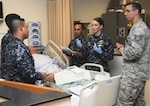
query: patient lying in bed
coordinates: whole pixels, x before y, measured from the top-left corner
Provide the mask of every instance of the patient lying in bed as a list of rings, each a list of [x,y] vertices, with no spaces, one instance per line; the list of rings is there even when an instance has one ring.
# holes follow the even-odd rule
[[[48,55],[38,54],[32,54],[34,59],[35,67],[35,68],[37,72],[45,72],[48,74],[46,75],[54,74],[55,79],[54,77],[54,79],[57,85],[59,81],[59,84],[61,84],[69,82],[73,81],[72,82],[83,78],[87,78],[87,76],[89,80],[90,79],[89,76],[91,76],[87,74],[90,72],[86,71],[83,73],[82,74],[82,76],[76,75],[80,73],[80,75],[82,71],[83,72],[84,71],[80,68],[76,66],[67,67],[66,69],[62,69],[59,65],[55,59],[51,59]],[[65,82],[62,82],[62,80],[65,80]],[[48,79],[47,81],[49,81]]]
[[[66,91],[68,91],[68,88],[80,85],[86,85],[86,84],[91,82],[93,79],[92,77],[91,79],[90,73],[89,71],[85,71],[81,72],[82,71],[81,68],[75,66],[69,67],[68,67],[65,69],[61,69],[56,60],[52,59],[47,55],[39,54],[33,54],[33,57],[35,61],[35,68],[37,72],[46,72],[48,75],[50,77],[46,79],[48,80],[45,80],[44,86],[54,87],[56,88],[60,88]],[[53,79],[55,82],[50,81],[49,79]],[[65,81],[62,81],[63,80]],[[68,82],[70,83],[67,83]],[[64,84],[61,84],[62,83]]]

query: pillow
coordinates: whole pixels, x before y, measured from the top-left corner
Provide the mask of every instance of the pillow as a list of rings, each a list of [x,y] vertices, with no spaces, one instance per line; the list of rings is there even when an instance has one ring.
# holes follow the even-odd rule
[[[34,59],[35,66],[36,72],[46,72],[47,74],[54,73],[61,71],[61,69],[58,64],[56,60],[52,59],[47,55],[39,54],[32,54],[32,55]]]

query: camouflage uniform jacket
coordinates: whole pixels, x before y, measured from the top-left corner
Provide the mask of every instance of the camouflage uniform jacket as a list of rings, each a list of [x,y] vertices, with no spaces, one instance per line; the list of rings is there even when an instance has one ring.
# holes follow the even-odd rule
[[[29,50],[25,44],[20,40],[16,38],[12,37],[11,41],[7,42],[2,42],[8,44],[2,44],[6,46],[4,47],[2,47],[2,57],[3,55],[2,64],[1,77],[8,80],[15,81],[19,82],[32,83],[34,84],[36,80],[42,80],[43,78],[44,77],[40,74],[35,72],[34,63],[33,57],[32,56]]]
[[[2,47],[6,47],[3,45],[7,45],[9,42],[10,40],[11,42],[12,36],[12,35],[10,31],[8,31],[4,36],[2,39],[1,44]]]
[[[90,63],[94,63],[102,65],[104,67],[104,71],[105,71],[109,72],[110,70],[107,62],[110,60],[112,60],[114,55],[114,50],[111,38],[103,33],[99,36],[95,36],[94,34],[88,36],[87,39],[86,44],[84,44],[84,48],[83,46],[85,52],[84,52],[85,54],[83,55],[86,55],[87,60],[86,62]],[[101,46],[102,50],[102,54],[100,54],[93,50],[95,49],[93,49],[94,43],[96,43],[96,44]],[[96,71],[98,71],[97,68]],[[94,68],[93,70],[95,70]]]
[[[74,55],[70,56],[71,58],[71,64],[69,65],[74,65],[79,66],[83,65],[85,62],[85,58],[80,56],[75,56]],[[81,52],[82,55],[83,53],[83,52],[82,48],[81,48],[76,45],[76,40],[75,42],[76,38],[72,39],[74,40],[70,40],[72,41],[70,42],[68,47],[72,50],[74,51]],[[85,42],[85,37],[83,36],[77,39],[80,39],[82,44]]]
[[[128,36],[127,37],[125,44],[125,48],[122,48],[121,50],[123,58],[124,58],[122,74],[123,76],[121,77],[126,78],[130,78],[128,77],[138,80],[146,81],[145,80],[149,79],[149,72],[150,54],[150,31],[146,24],[144,23],[142,19],[141,19],[134,23],[130,31]]]
[[[9,30],[4,36],[1,41],[1,50],[5,50],[3,49],[7,47],[5,46],[10,42],[12,38],[12,35]],[[5,53],[1,53],[1,61],[4,61],[5,56],[4,58],[3,54]]]

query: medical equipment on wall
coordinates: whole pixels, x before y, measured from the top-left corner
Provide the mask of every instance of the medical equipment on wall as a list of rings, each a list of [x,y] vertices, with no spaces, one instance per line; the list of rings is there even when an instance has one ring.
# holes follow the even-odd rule
[[[30,46],[40,46],[41,45],[40,34],[40,22],[28,22],[29,34],[29,39],[28,37],[29,45]]]

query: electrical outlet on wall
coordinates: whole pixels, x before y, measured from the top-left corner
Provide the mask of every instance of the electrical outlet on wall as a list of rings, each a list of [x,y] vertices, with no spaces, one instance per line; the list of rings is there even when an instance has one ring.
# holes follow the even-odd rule
[[[125,27],[119,27],[119,37],[125,37]]]

